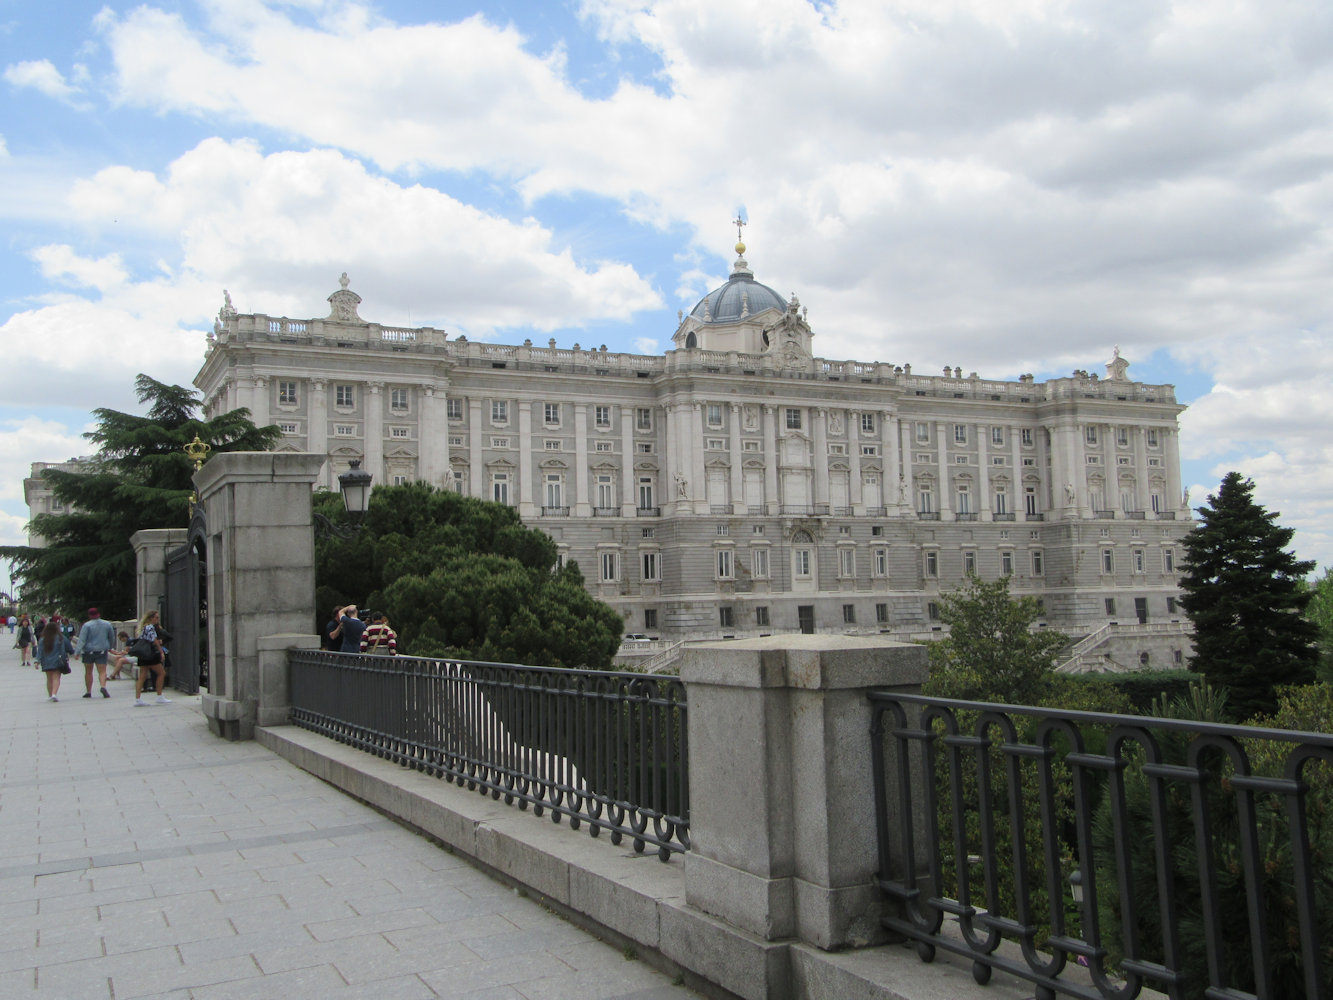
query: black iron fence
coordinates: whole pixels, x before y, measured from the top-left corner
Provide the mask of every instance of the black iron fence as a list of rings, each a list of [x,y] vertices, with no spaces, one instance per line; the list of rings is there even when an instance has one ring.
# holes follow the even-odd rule
[[[415,768],[542,815],[548,809],[556,823],[566,816],[575,830],[586,822],[593,837],[607,830],[614,845],[629,837],[638,852],[651,844],[664,860],[689,848],[688,772],[685,689],[679,680],[641,675],[409,657],[380,657],[298,650],[289,653],[293,723],[411,768]]]
[[[895,905],[884,923],[912,941],[927,962],[939,947],[971,959],[978,983],[998,969],[1035,983],[1037,997],[1132,998],[1149,988],[1179,998],[1290,1000],[1333,997],[1333,736],[1165,719],[951,701],[921,696],[874,693],[872,724],[881,888]]]

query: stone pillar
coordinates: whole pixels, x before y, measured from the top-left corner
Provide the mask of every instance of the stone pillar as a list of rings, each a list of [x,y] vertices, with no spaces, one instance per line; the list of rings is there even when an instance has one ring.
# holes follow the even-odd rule
[[[884,456],[883,469],[883,482],[881,492],[881,503],[889,514],[901,513],[900,496],[900,482],[903,478],[902,467],[902,458],[899,445],[900,436],[897,417],[888,411],[880,411],[882,452]]]
[[[990,432],[989,425],[974,424],[976,438],[978,461],[978,495],[976,508],[980,521],[992,521],[994,504],[991,496],[989,443],[988,439]]]
[[[938,508],[941,520],[946,521],[953,520],[952,488],[953,484],[948,459],[948,444],[949,426],[942,422],[936,423],[937,469],[939,484]]]
[[[878,639],[827,635],[789,635],[690,646],[685,650],[681,675],[688,689],[692,850],[684,856],[686,902],[768,941],[794,937],[826,950],[879,943],[887,938],[877,919],[883,905],[876,887],[877,853],[873,795],[868,791],[871,772],[871,707],[865,693],[872,688],[917,692],[928,673],[925,647]]]
[[[362,468],[373,475],[376,483],[387,483],[384,455],[384,383],[376,381],[367,383],[365,395],[364,450],[365,459]]]
[[[184,545],[188,537],[188,528],[142,529],[129,536],[136,558],[136,603],[137,613],[136,624],[150,611],[161,611],[164,603],[166,584],[166,559],[168,554]]]
[[[692,481],[689,493],[694,501],[693,508],[696,514],[711,514],[707,490],[703,404],[696,400],[690,404],[687,415],[689,421],[687,435],[684,440],[683,459],[688,460]]]
[[[310,383],[308,430],[308,448],[310,452],[328,456],[328,430],[327,379],[315,378]],[[321,473],[320,484],[332,489],[335,482],[331,464],[327,460]]]
[[[539,515],[541,503],[540,491],[540,477],[535,471],[532,452],[532,437],[533,411],[540,403],[533,401],[517,401],[513,404],[517,407],[519,457],[515,480],[511,485],[511,503],[517,506],[520,517],[527,518]],[[483,492],[479,495],[489,499],[489,495]],[[529,485],[536,483],[536,490]]]
[[[830,498],[828,440],[828,410],[823,407],[810,409],[813,437],[813,501],[818,509],[822,505],[824,513],[829,513]]]
[[[574,432],[575,436],[574,481],[571,485],[575,496],[564,498],[574,517],[587,518],[592,517],[592,507],[587,446],[588,442],[588,405],[584,402],[575,402],[573,406],[574,410]]]
[[[325,456],[308,453],[265,453],[233,452],[213,456],[193,478],[208,524],[207,565],[210,666],[217,689],[203,696],[202,710],[213,733],[231,739],[250,739],[260,714],[264,688],[279,683],[270,677],[265,682],[260,664],[260,638],[291,634],[310,635],[314,624],[314,543],[310,495]]]
[[[862,464],[862,450],[861,411],[851,410],[846,413],[849,471],[849,502],[853,509],[854,516],[865,516],[864,490]]]
[[[1167,487],[1166,509],[1178,511],[1185,520],[1193,516],[1183,497],[1178,431],[1174,428],[1161,430],[1165,455],[1163,461],[1165,467]]]
[[[468,407],[470,465],[469,472],[473,495],[491,500],[490,484],[486,482],[484,474],[482,439],[482,401],[474,398],[469,400]]]
[[[634,408],[630,406],[620,406],[621,432],[621,467],[622,471],[621,516],[628,518],[635,516],[637,500],[637,478],[635,468],[635,447],[633,434],[635,417]]]
[[[763,434],[765,454],[765,493],[766,513],[771,516],[779,513],[780,498],[778,489],[779,463],[776,422],[776,407],[766,403],[763,407]]]
[[[418,461],[418,478],[436,488],[452,488],[452,482],[445,479],[449,470],[448,424],[445,409],[446,390],[425,383],[420,388],[419,414],[417,423]]]
[[[741,429],[742,413],[740,404],[732,403],[729,408],[728,416],[729,422],[729,460],[730,498],[733,513],[747,513],[743,481],[743,458],[741,438]]]

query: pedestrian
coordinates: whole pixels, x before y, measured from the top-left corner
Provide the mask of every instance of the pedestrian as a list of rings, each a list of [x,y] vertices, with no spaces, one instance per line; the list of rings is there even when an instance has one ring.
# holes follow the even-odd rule
[[[140,622],[138,635],[131,647],[131,651],[138,661],[140,668],[137,673],[134,706],[141,707],[147,705],[142,696],[148,672],[143,668],[147,667],[155,676],[156,688],[155,704],[168,704],[171,700],[164,697],[165,674],[162,641],[158,633],[160,626],[160,614],[156,611],[149,611]]]
[[[328,651],[339,651],[341,647],[341,629],[340,618],[344,608],[340,606],[333,609],[331,619],[326,623],[321,632],[321,649]]]
[[[32,664],[31,651],[35,634],[28,615],[24,614],[20,617],[17,644],[20,649],[22,660],[21,665],[26,666]]]
[[[370,623],[362,635],[360,642],[360,652],[364,654],[396,656],[396,633],[390,628],[386,615],[381,612],[372,612],[369,616]]]
[[[108,663],[112,669],[108,675],[108,680],[118,680],[126,662],[132,658],[128,650],[130,638],[127,632],[121,630],[117,635],[119,647],[108,652]]]
[[[339,617],[339,621],[341,628],[341,640],[340,651],[347,653],[359,653],[361,649],[360,643],[361,637],[367,625],[357,617],[357,606],[353,604],[342,608]]]
[[[57,695],[62,675],[71,672],[68,660],[73,648],[67,637],[62,634],[57,623],[53,620],[47,623],[43,630],[38,645],[37,662],[45,677],[48,696],[51,702],[59,701]]]
[[[100,692],[103,698],[110,698],[106,687],[108,654],[116,643],[116,633],[114,627],[100,616],[99,608],[88,608],[88,619],[81,628],[78,639],[80,657],[83,663],[85,672],[85,698],[91,698],[93,669],[95,665],[99,678]]]
[[[12,613],[8,618],[8,625],[10,633],[14,635],[17,623],[17,617]]]

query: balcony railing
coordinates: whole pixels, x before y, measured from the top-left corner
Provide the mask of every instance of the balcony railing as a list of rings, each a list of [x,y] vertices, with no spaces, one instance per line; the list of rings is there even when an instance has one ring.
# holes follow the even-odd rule
[[[565,506],[543,506],[541,509],[542,516],[553,517],[569,517],[569,507]]]
[[[594,517],[618,517],[621,513],[620,507],[594,507],[592,512]]]
[[[1126,510],[1123,512],[1126,519],[1135,520],[1145,520],[1145,512],[1141,510]]]
[[[887,511],[884,506],[872,506],[866,508],[866,515],[872,517],[881,517],[886,516]]]
[[[919,520],[928,521],[940,521],[940,513],[936,511],[918,511],[917,515]]]
[[[975,512],[957,512],[955,515],[955,520],[961,522],[974,522],[979,520],[979,514]]]
[[[1029,512],[1025,514],[1025,520],[1031,522],[1040,522],[1045,520],[1044,513],[1036,512]]]
[[[1115,510],[1093,510],[1092,514],[1095,519],[1100,519],[1111,520],[1115,519]]]
[[[659,517],[661,512],[660,507],[638,507],[636,510],[636,517]]]
[[[917,942],[917,953],[928,962],[939,948],[970,958],[978,983],[998,969],[1036,984],[1036,995],[1134,1000],[1146,987],[1180,998],[1329,998],[1333,956],[1328,933],[1333,894],[1329,884],[1328,814],[1333,811],[1333,735],[1167,719],[965,702],[885,692],[871,693],[880,887],[894,904],[884,927]]]
[[[1158,520],[1175,520],[1177,516],[1176,511],[1160,511],[1155,514]]]
[[[731,504],[712,504],[710,507],[710,514],[715,515],[732,515],[733,509]]]
[[[1016,518],[1015,514],[1011,512],[994,512],[993,517],[994,521],[1001,522],[1014,522]]]
[[[613,845],[629,838],[637,852],[653,846],[663,861],[689,848],[686,690],[679,680],[637,674],[572,670],[397,656],[389,658],[294,649],[289,655],[292,723],[387,759],[542,815],[548,809],[557,822],[565,816],[574,830],[586,823],[592,836],[608,831]]]

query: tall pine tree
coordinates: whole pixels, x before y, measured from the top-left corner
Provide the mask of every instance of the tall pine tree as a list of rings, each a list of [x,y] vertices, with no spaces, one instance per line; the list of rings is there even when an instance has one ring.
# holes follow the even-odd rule
[[[134,382],[138,399],[149,407],[143,416],[102,408],[93,411],[97,427],[85,435],[100,450],[77,471],[46,469],[42,474],[66,512],[39,514],[32,519],[29,531],[46,541],[43,547],[6,547],[0,553],[11,560],[27,607],[51,611],[59,609],[76,614],[95,604],[107,618],[127,618],[135,616],[135,557],[128,538],[140,529],[187,526],[194,463],[181,449],[197,436],[216,453],[228,451],[266,451],[281,436],[277,426],[256,428],[245,409],[233,410],[206,421],[196,418],[199,401],[193,389],[163,384],[141,373]]]
[[[1210,683],[1226,689],[1230,708],[1241,720],[1277,711],[1276,686],[1312,682],[1319,654],[1317,627],[1303,614],[1311,596],[1302,579],[1315,568],[1314,561],[1300,561],[1287,548],[1295,531],[1276,525],[1277,513],[1269,513],[1252,499],[1253,482],[1232,471],[1225,476],[1217,494],[1208,496],[1208,505],[1197,509],[1201,523],[1184,538],[1185,572],[1181,580],[1182,604],[1194,626],[1194,653],[1190,668],[1205,675]]]

